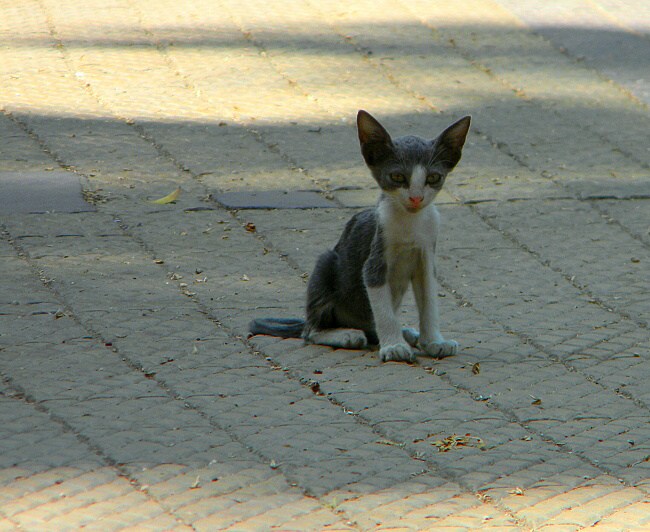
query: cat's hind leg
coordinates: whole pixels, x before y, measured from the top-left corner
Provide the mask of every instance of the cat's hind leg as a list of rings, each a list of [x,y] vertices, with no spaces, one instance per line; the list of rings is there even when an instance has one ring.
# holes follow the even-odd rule
[[[305,339],[312,343],[339,348],[350,349],[361,349],[366,347],[368,343],[364,332],[357,329],[328,329],[324,330],[312,330],[306,335]]]
[[[340,348],[358,349],[366,347],[368,342],[365,334],[362,330],[350,328],[341,328],[335,316],[336,299],[338,280],[339,256],[335,251],[330,250],[320,255],[309,281],[307,292],[306,323],[303,332],[303,338],[308,342]]]

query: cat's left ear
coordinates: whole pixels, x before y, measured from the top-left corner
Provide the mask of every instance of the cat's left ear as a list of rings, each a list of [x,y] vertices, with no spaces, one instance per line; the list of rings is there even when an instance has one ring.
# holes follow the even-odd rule
[[[433,141],[437,148],[437,152],[444,152],[444,163],[449,166],[449,170],[453,169],[461,158],[462,149],[466,140],[471,121],[471,116],[466,116],[451,125],[446,129]]]

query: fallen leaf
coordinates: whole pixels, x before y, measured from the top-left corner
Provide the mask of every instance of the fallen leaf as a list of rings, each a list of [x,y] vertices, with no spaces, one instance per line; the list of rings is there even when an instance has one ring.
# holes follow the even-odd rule
[[[256,232],[256,227],[254,223],[250,222],[249,222],[245,224],[245,230],[249,232]]]
[[[172,203],[176,201],[180,195],[182,191],[181,187],[178,187],[175,191],[163,197],[156,200],[152,200],[151,203],[158,204],[167,204]]]
[[[196,489],[200,487],[200,476],[197,476],[194,482],[191,486],[190,489]]]
[[[380,439],[375,443],[383,445],[399,447],[400,448],[404,447],[404,443],[395,442],[390,440],[384,439]]]
[[[542,405],[542,400],[539,398],[532,398],[534,399],[531,404],[531,405],[540,406]]]
[[[443,439],[432,442],[432,445],[438,447],[439,452],[447,452],[455,448],[465,446],[474,446],[481,450],[486,450],[487,446],[481,438],[473,436],[470,433],[463,436],[454,434],[452,435]]]
[[[519,487],[515,487],[515,488],[509,491],[508,493],[519,496],[523,496],[525,494],[523,489]]]
[[[480,373],[480,363],[478,362],[472,365],[472,374],[477,375]]]

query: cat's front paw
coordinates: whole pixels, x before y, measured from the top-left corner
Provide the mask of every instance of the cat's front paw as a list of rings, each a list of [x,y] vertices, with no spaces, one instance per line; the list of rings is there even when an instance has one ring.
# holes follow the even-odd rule
[[[459,344],[453,340],[442,340],[438,341],[433,341],[426,343],[421,343],[421,347],[425,353],[435,358],[443,358],[456,355],[459,349]]]
[[[382,362],[395,361],[415,362],[416,357],[411,348],[408,344],[396,344],[394,345],[388,345],[380,348],[379,355]]]
[[[402,334],[405,341],[412,347],[417,348],[419,345],[420,334],[416,329],[408,327],[402,327]]]

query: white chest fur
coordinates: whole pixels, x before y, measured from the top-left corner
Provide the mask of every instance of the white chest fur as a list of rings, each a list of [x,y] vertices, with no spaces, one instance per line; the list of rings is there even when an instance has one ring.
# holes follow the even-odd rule
[[[378,219],[385,244],[385,248],[388,253],[419,249],[423,252],[434,250],[438,232],[439,220],[439,214],[434,204],[430,204],[417,213],[409,213],[388,199],[378,203]]]

